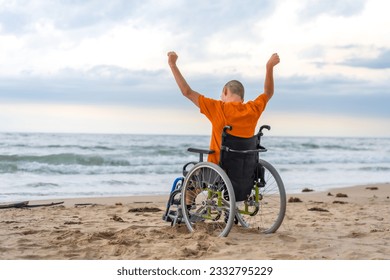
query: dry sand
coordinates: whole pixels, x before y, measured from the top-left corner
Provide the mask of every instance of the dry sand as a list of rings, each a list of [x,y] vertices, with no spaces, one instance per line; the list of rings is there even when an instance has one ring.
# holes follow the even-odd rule
[[[282,260],[289,259],[315,259],[319,260],[390,259],[390,183],[331,190],[330,195],[326,192],[313,192],[289,195],[288,199],[302,201],[288,203],[286,217],[278,232],[269,235],[253,233],[235,225],[227,238],[212,237],[203,233],[189,234],[184,224],[174,227],[162,220],[167,196],[147,197],[127,197],[66,200],[63,205],[45,207],[0,209],[0,259],[18,260],[23,259],[92,259],[272,259]],[[346,194],[346,197],[336,197],[338,193]],[[86,203],[88,204],[75,206],[75,203]],[[312,209],[328,211],[308,211]]]

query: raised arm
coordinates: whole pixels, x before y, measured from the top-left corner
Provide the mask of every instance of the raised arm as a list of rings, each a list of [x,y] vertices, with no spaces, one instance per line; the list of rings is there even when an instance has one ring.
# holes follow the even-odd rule
[[[172,52],[168,52],[168,63],[171,69],[173,75],[177,84],[183,95],[189,99],[198,107],[199,107],[199,101],[198,101],[200,94],[197,92],[191,89],[191,88],[186,81],[180,71],[176,64],[178,57],[177,53],[170,51]]]
[[[266,73],[264,85],[264,93],[268,95],[268,99],[269,99],[273,96],[274,92],[274,86],[273,69],[280,61],[279,55],[276,53],[274,53],[270,58],[267,63],[266,66]]]

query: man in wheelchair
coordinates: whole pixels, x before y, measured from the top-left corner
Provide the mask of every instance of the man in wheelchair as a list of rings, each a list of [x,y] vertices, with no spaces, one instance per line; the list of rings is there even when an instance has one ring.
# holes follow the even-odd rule
[[[255,100],[244,103],[244,87],[239,81],[233,80],[227,83],[223,88],[221,95],[221,100],[215,100],[207,97],[193,90],[188,84],[182,75],[176,63],[178,58],[176,52],[168,52],[168,62],[176,82],[183,95],[193,102],[196,106],[200,108],[200,112],[206,116],[210,121],[212,125],[212,133],[210,145],[210,149],[216,152],[208,155],[208,161],[218,164],[219,160],[219,150],[221,146],[221,136],[224,126],[229,125],[233,127],[232,135],[243,137],[253,137],[257,123],[268,102],[274,94],[274,88],[273,69],[280,61],[278,54],[273,54],[268,61],[266,65],[266,72],[264,84],[264,93],[260,94]]]
[[[199,162],[193,162],[186,164],[183,168],[183,177],[177,179],[174,183],[167,206],[167,210],[163,218],[173,224],[180,223],[183,219],[190,231],[196,230],[201,224],[206,226],[210,232],[216,232],[220,236],[227,236],[235,220],[245,227],[255,227],[264,232],[275,232],[281,223],[280,215],[284,216],[285,208],[279,206],[284,203],[281,193],[284,193],[284,187],[279,176],[272,166],[259,158],[257,153],[266,150],[260,146],[260,140],[263,128],[270,128],[264,125],[257,134],[253,136],[258,121],[267,104],[274,92],[273,69],[280,61],[279,57],[276,53],[271,56],[266,65],[266,73],[264,85],[264,93],[260,94],[255,100],[244,103],[244,88],[240,82],[235,80],[229,82],[224,86],[221,96],[221,100],[214,100],[192,90],[182,75],[176,64],[178,56],[175,52],[168,52],[168,63],[179,88],[184,96],[191,100],[212,123],[212,134],[210,144],[210,150],[192,149],[188,151],[199,153]],[[270,222],[272,226],[266,225],[260,225],[256,222],[250,222],[243,219],[241,215],[255,216],[261,207],[267,205],[261,202],[265,190],[266,170],[271,176],[271,193],[276,199],[276,205],[272,207],[281,209],[272,209],[271,216],[276,217],[279,222]],[[244,201],[244,209],[236,209],[236,201]],[[208,154],[208,162],[203,162],[203,154]],[[177,211],[170,210],[171,205],[177,205]],[[191,170],[186,170],[191,166]]]

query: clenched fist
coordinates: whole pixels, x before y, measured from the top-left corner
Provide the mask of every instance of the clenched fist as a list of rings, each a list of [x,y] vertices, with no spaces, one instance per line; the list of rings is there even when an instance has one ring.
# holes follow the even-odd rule
[[[276,53],[274,53],[270,58],[267,63],[267,68],[270,67],[272,68],[273,67],[277,65],[280,61],[279,55]]]
[[[168,55],[168,64],[171,66],[175,65],[178,58],[178,55],[173,51],[169,51],[167,55]]]

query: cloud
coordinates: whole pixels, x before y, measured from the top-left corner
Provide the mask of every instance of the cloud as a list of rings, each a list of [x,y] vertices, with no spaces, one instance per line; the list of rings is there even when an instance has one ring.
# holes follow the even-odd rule
[[[312,136],[349,137],[353,136],[358,137],[390,137],[389,123],[387,118],[364,116],[351,116],[344,114],[327,114],[312,112],[292,112],[272,110],[273,111],[266,111],[262,116],[260,120],[262,124],[270,124],[272,128],[268,135],[297,136]]]
[[[361,13],[365,6],[367,0],[342,0],[338,1],[318,0],[309,0],[305,2],[305,6],[301,9],[300,13],[303,19],[307,20],[308,19],[312,19],[320,15],[340,16],[347,17],[353,16]]]
[[[187,33],[192,33],[196,35],[199,33],[208,34],[225,30],[238,25],[244,25],[255,20],[269,16],[276,6],[275,1],[269,0],[244,0],[239,2],[232,0],[219,0],[215,1],[199,0],[189,6],[189,2],[183,1],[160,1],[159,5],[155,5],[155,1],[145,1],[145,3],[139,10],[137,15],[145,22],[150,22],[157,24],[162,22],[168,24],[175,31]]]
[[[140,29],[145,25],[162,25],[177,33],[191,34],[195,36],[204,34],[208,27],[207,33],[228,29],[234,26],[246,24],[259,18],[263,18],[270,14],[276,5],[275,1],[267,0],[244,0],[240,2],[231,0],[225,1],[220,0],[214,1],[201,0],[191,4],[185,1],[161,1],[157,4],[154,0],[134,0],[130,1],[122,0],[114,0],[110,1],[100,0],[70,1],[62,0],[44,1],[46,0],[24,1],[0,2],[0,23],[3,32],[12,33],[30,33],[35,31],[36,23],[44,21],[49,22],[57,29],[69,32],[78,32],[95,30],[110,29],[114,24],[125,23],[129,20],[134,20]],[[196,36],[192,39],[196,43]]]
[[[94,104],[130,104],[136,106],[157,106],[165,103],[169,103],[167,96],[172,95],[167,82],[170,81],[172,86],[175,81],[167,79],[168,71],[131,70],[113,65],[97,65],[85,71],[69,68],[63,69],[54,75],[42,77],[43,76],[26,75],[22,77],[12,78],[4,78],[0,79],[0,100],[15,100],[31,102],[36,101],[52,103],[59,103],[63,102],[67,103]]]
[[[98,0],[70,1],[52,0],[54,1],[35,0],[37,1],[11,1],[0,3],[0,23],[2,27],[2,31],[8,33],[27,33],[34,32],[34,24],[43,20],[51,22],[56,28],[65,30],[80,29],[97,26],[102,27],[109,25],[116,22],[120,22],[132,16],[143,1],[119,1],[115,0],[111,1]]]
[[[268,106],[268,110],[274,110],[288,112],[293,112],[308,113],[313,112],[329,116],[334,115],[347,115],[357,117],[367,116],[372,117],[390,118],[390,112],[387,105],[390,104],[390,94],[386,89],[386,84],[378,83],[367,80],[356,80],[351,78],[334,76],[332,77],[296,77],[280,78],[275,81],[275,93]]]
[[[390,49],[385,48],[387,49],[384,49],[380,50],[380,52],[377,56],[372,58],[356,57],[348,59],[342,62],[341,64],[353,67],[360,67],[372,69],[389,69],[390,67]]]
[[[33,102],[64,104],[70,104],[124,106],[130,106],[140,108],[156,109],[169,111],[193,107],[193,104],[183,97],[168,69],[154,71],[140,70],[131,70],[111,65],[97,65],[85,71],[74,69],[63,69],[56,75],[51,77],[27,76],[21,79],[0,79],[0,100],[5,101]],[[269,105],[269,110],[274,110],[290,112],[321,112],[325,114],[350,114],[356,116],[367,114],[380,117],[390,117],[388,106],[390,102],[390,94],[386,90],[386,84],[334,75],[332,76],[305,76],[275,77],[275,94]],[[243,81],[246,91],[246,100],[254,99],[263,89],[263,81],[239,75],[229,77],[217,74],[197,75],[187,75],[187,81],[193,89],[209,97],[219,99],[220,93],[223,86],[228,80],[235,78]]]

